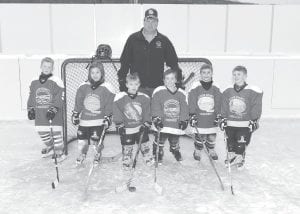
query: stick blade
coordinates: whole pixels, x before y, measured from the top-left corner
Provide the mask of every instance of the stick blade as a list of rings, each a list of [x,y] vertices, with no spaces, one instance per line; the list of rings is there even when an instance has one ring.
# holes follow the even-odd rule
[[[161,187],[158,183],[155,182],[154,184],[154,188],[156,192],[160,195],[162,195],[163,191],[162,185]]]
[[[60,182],[56,179],[51,183],[52,189],[56,189],[59,183]]]

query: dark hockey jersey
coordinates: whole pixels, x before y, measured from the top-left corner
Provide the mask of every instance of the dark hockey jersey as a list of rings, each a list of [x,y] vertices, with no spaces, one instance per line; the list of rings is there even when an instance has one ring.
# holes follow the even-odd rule
[[[259,88],[255,86],[251,86],[247,85],[245,88],[238,92],[234,89],[233,85],[224,90],[222,97],[221,116],[228,119],[227,125],[234,127],[248,127],[249,123],[249,120],[255,120],[260,118],[262,111],[262,101],[263,91]]]
[[[55,131],[60,130],[63,123],[62,111],[63,101],[63,96],[64,86],[62,80],[55,76],[51,76],[46,82],[42,83],[37,79],[32,81],[30,87],[30,92],[27,104],[27,108],[34,107],[35,109],[35,123],[37,131],[49,131],[49,122],[46,117],[47,111],[50,107],[56,107],[58,110],[52,122],[53,128]]]
[[[157,116],[161,118],[164,126],[160,132],[173,134],[178,135],[182,135],[186,133],[179,128],[179,122],[182,121],[188,120],[188,112],[187,97],[185,92],[181,89],[178,89],[174,94],[170,91],[164,86],[158,86],[154,91],[152,96],[151,107],[151,113],[153,117]]]
[[[188,97],[189,113],[197,115],[198,121],[198,125],[197,125],[199,133],[204,134],[211,134],[217,132],[217,127],[213,124],[217,114],[220,114],[221,108],[221,94],[220,90],[217,86],[213,84],[208,90],[204,89],[199,80],[193,83],[188,93]]]
[[[120,92],[115,96],[113,108],[113,120],[116,124],[121,123],[123,123],[125,127],[126,133],[127,134],[133,134],[139,132],[140,128],[143,123],[148,121],[149,122],[151,121],[150,112],[150,97],[144,93],[138,92],[136,96],[132,98],[125,92]]]
[[[99,126],[103,124],[104,116],[112,115],[113,105],[113,100],[115,95],[115,91],[113,87],[110,83],[104,83],[102,84],[94,90],[91,87],[91,82],[85,82],[80,85],[77,91],[76,95],[74,111],[80,113],[80,126],[90,127],[93,126]]]

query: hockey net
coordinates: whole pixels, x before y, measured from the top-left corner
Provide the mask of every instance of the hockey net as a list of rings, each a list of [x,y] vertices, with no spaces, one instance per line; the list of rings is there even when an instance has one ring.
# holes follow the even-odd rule
[[[88,72],[88,66],[92,59],[88,58],[72,58],[64,61],[62,65],[61,72],[62,78],[64,82],[65,86],[65,95],[64,118],[64,142],[68,143],[76,139],[77,127],[72,124],[71,120],[72,110],[74,109],[76,92],[80,84],[87,80]],[[183,72],[183,76],[187,79],[194,72],[194,76],[187,82],[185,86],[187,91],[190,87],[194,79],[199,79],[199,70],[201,66],[205,63],[210,63],[208,59],[202,58],[179,58],[179,65]],[[111,60],[101,60],[104,66],[105,72],[105,81],[109,82],[114,86],[116,91],[119,92],[119,87],[117,77],[117,71],[120,67],[120,63],[119,59],[113,59]],[[115,131],[114,126],[112,126],[109,131]]]

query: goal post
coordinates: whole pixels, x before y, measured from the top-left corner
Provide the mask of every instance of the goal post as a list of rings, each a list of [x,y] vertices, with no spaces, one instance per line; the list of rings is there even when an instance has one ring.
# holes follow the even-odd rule
[[[63,129],[63,133],[65,145],[76,139],[77,127],[72,124],[71,119],[72,111],[74,108],[75,102],[75,98],[77,90],[82,83],[87,80],[88,74],[88,66],[91,62],[93,58],[71,58],[64,61],[61,67],[61,76],[65,86],[64,93],[64,97],[63,118],[64,122]],[[199,71],[201,66],[206,63],[210,63],[209,59],[203,58],[179,58],[179,66],[182,70],[183,75],[185,79],[189,77],[191,73],[195,74],[191,80],[187,82],[185,86],[187,91],[191,86],[192,82],[196,79],[199,79]],[[100,60],[104,66],[105,74],[105,80],[112,84],[117,92],[119,91],[119,87],[117,73],[116,68],[119,69],[120,67],[120,59],[116,59],[108,60],[110,59]],[[110,132],[115,131],[114,125],[109,130]],[[67,152],[67,145],[66,147],[66,154]]]

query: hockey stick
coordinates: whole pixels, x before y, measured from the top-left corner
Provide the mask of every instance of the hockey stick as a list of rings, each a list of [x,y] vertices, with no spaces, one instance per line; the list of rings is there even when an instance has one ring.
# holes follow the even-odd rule
[[[200,142],[203,146],[204,149],[203,149],[208,157],[211,165],[214,170],[215,174],[216,174],[218,179],[220,183],[221,188],[224,192],[224,186],[222,181],[217,170],[213,160],[211,156],[209,154],[207,150],[205,144],[204,146],[203,142]],[[197,127],[194,127],[194,130],[195,128],[197,134],[200,135],[199,131],[198,131]],[[191,135],[188,136],[190,136],[195,140],[193,141],[197,141],[195,136]]]
[[[189,82],[191,81],[191,80],[195,75],[194,71],[193,73],[192,71],[187,78],[182,82],[183,87],[184,86]]]
[[[228,144],[227,140],[227,136],[225,130],[224,131],[224,141],[226,145],[226,155],[228,167],[228,173],[230,180],[230,184],[231,194],[234,195],[235,195],[233,189],[232,175],[231,170],[231,161],[229,159]]]
[[[53,146],[54,161],[56,173],[56,177],[52,183],[51,182],[52,189],[55,189],[58,185],[60,181],[59,176],[59,172],[58,168],[57,157],[55,152],[54,143],[54,138],[53,133],[52,120],[49,120],[50,133],[51,139]]]
[[[157,133],[157,137],[156,156],[155,161],[154,176],[154,188],[156,192],[160,195],[161,195],[163,190],[162,186],[160,186],[157,182],[157,177],[158,165],[158,161],[159,147],[160,137],[160,133],[161,129],[159,127],[158,129]]]
[[[94,171],[95,165],[96,165],[94,161],[93,161],[92,165],[89,171],[87,179],[85,186],[84,192],[84,196],[83,199],[86,200],[88,196],[88,189],[91,178]],[[99,142],[95,149],[96,151],[97,153],[98,151],[98,149],[102,146],[104,137],[106,130],[106,126],[104,125],[102,133],[100,137]]]
[[[132,180],[134,179],[134,175],[135,169],[137,162],[139,154],[141,148],[141,144],[143,139],[144,133],[144,129],[141,133],[138,144],[136,153],[135,154],[133,162],[131,169],[131,171],[130,178],[124,183],[120,186],[116,187],[115,191],[117,192],[121,192],[127,189],[131,192],[135,192],[136,191],[136,187],[132,186],[131,185]]]

